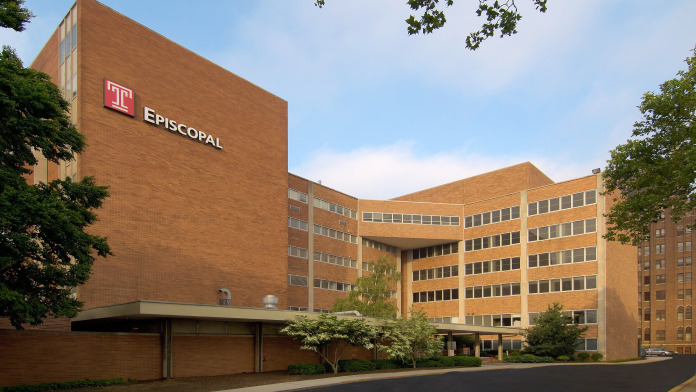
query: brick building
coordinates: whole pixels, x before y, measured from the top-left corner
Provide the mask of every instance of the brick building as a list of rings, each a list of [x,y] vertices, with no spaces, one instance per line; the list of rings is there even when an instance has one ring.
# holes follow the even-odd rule
[[[663,214],[660,220],[652,225],[650,239],[638,248],[638,311],[639,315],[638,338],[642,347],[663,347],[681,353],[689,354],[696,352],[696,343],[693,339],[693,294],[695,287],[692,277],[692,269],[694,232],[686,226],[694,224],[694,210],[678,222],[673,222],[668,214]]]
[[[55,165],[42,158],[34,171],[34,182],[69,177],[95,176],[99,184],[110,186],[110,194],[90,232],[107,236],[115,256],[95,262],[90,280],[74,291],[86,309],[74,319],[56,319],[22,333],[10,331],[8,322],[0,320],[0,355],[14,360],[0,371],[0,385],[85,378],[128,377],[146,379],[284,369],[291,362],[319,360],[277,332],[285,319],[327,311],[353,287],[357,278],[370,273],[367,262],[389,254],[404,277],[393,297],[403,313],[412,306],[426,311],[442,333],[475,333],[482,349],[520,348],[519,329],[533,325],[535,315],[554,302],[560,302],[576,322],[590,326],[578,349],[601,352],[608,358],[634,357],[637,351],[634,277],[624,273],[635,267],[635,248],[603,241],[605,200],[599,173],[556,184],[531,164],[525,163],[388,200],[361,200],[287,172],[287,102],[92,0],[78,0],[31,66],[48,74],[71,103],[73,120],[90,145],[76,160]],[[35,358],[49,356],[58,350],[71,360],[73,372],[63,373],[60,362],[35,365]],[[277,296],[279,310],[260,309],[265,295]],[[369,358],[374,354],[357,350],[346,354]]]

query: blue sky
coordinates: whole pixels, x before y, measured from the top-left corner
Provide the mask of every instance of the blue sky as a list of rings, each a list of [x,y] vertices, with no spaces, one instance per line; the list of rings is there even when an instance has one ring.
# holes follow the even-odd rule
[[[658,90],[661,83],[675,77],[696,44],[696,2],[689,0],[550,0],[545,15],[534,11],[531,0],[518,0],[523,18],[514,37],[488,39],[475,53],[464,48],[464,37],[483,22],[474,15],[476,0],[458,0],[447,11],[446,27],[429,36],[407,36],[404,19],[411,13],[404,0],[328,0],[323,10],[313,6],[313,0],[209,0],[197,2],[177,0],[103,0],[106,5],[289,102],[289,171],[360,198],[389,198],[529,160],[557,182],[589,174],[593,168],[604,167],[610,150],[630,137],[633,123],[641,117],[637,107],[644,92]],[[25,63],[30,64],[73,2],[65,0],[26,0],[26,5],[37,15],[24,33],[0,31],[0,42],[14,46]]]

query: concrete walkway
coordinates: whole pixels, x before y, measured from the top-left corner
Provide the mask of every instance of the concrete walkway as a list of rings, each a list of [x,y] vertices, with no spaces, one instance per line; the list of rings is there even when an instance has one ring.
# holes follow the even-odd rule
[[[583,365],[597,365],[597,363],[558,363],[536,364],[518,364],[499,362],[489,362],[484,359],[481,367],[457,368],[444,368],[417,370],[405,372],[350,375],[292,382],[288,382],[280,384],[271,384],[245,388],[231,389],[217,392],[271,392],[296,390],[306,388],[373,380],[430,375],[434,375],[453,372],[469,372],[484,371],[506,369],[521,369],[533,367],[548,366]],[[637,361],[617,363],[604,363],[608,366],[622,366],[647,364],[672,359],[669,357],[649,357],[644,361]],[[669,391],[670,392],[696,392],[696,375],[685,382]]]

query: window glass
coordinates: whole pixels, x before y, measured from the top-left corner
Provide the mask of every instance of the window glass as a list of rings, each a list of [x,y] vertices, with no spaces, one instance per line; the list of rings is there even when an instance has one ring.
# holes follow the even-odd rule
[[[551,212],[560,210],[560,198],[553,198],[549,200],[549,209]]]
[[[584,197],[584,193],[582,192],[577,193],[573,194],[573,207],[578,207],[583,206]]]
[[[561,208],[564,209],[568,209],[572,207],[571,203],[571,199],[572,200],[570,195],[566,195],[568,196],[563,196],[561,199]]]
[[[586,289],[596,289],[596,276],[592,275],[594,276],[586,276],[586,285],[585,283]]]
[[[528,203],[528,214],[529,216],[536,215],[538,210],[537,209],[537,202],[531,202],[533,203]]]
[[[542,200],[538,202],[538,208],[539,214],[547,213],[549,210],[549,205],[548,200]]]

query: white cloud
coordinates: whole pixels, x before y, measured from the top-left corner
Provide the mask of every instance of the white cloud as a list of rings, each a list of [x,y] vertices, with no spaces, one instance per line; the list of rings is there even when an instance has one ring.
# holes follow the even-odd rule
[[[327,149],[316,151],[304,162],[298,166],[290,169],[292,173],[316,182],[320,181],[326,186],[359,198],[372,199],[387,199],[451,182],[524,162],[529,161],[556,181],[563,181],[590,174],[592,169],[600,166],[593,162],[577,162],[569,164],[567,160],[562,157],[486,156],[482,156],[467,149],[440,153],[432,155],[418,155],[415,142],[401,141],[390,145],[374,147],[365,147],[350,151],[341,152],[333,151]]]

